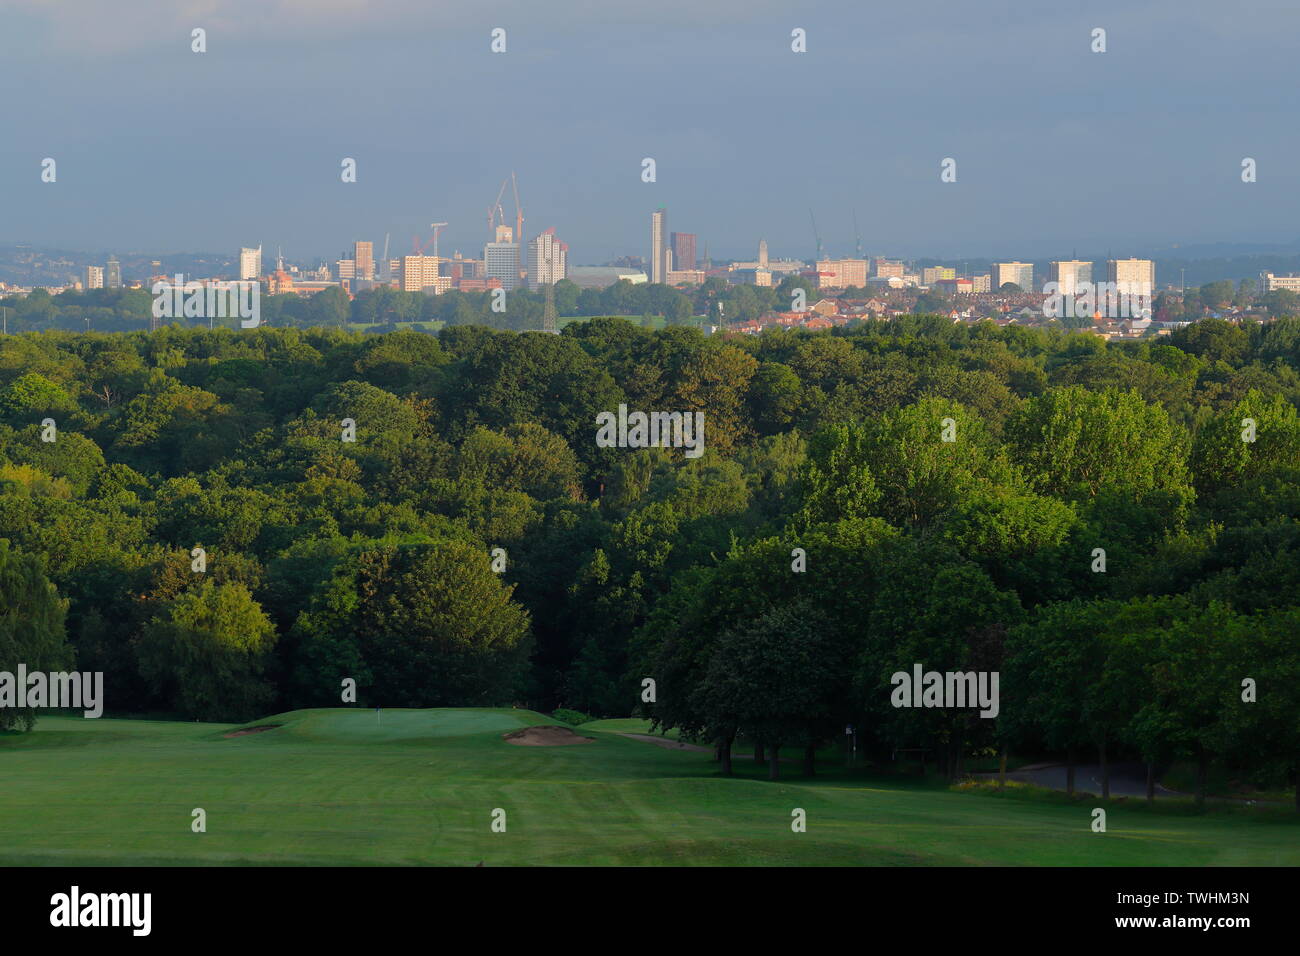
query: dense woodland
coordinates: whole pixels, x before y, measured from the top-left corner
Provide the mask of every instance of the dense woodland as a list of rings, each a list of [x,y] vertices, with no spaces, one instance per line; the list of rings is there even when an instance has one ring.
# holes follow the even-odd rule
[[[637,713],[722,745],[722,760],[736,735],[797,754],[857,726],[873,752],[927,747],[952,774],[973,754],[1013,751],[1217,765],[1263,788],[1295,780],[1300,734],[1300,319],[1247,327],[1206,320],[1162,338],[1109,345],[1093,335],[916,317],[819,333],[787,330],[737,338],[603,317],[545,336],[454,324],[435,336],[410,331],[365,336],[335,328],[181,329],[116,334],[49,331],[0,338],[0,539],[0,668],[103,670],[109,711],[238,721],[292,708],[339,705],[342,678],[357,680],[360,706],[523,705],[616,717]],[[891,708],[889,675],[919,663],[928,670],[1001,672],[1001,714],[993,721],[968,710]],[[622,403],[633,409],[704,412],[706,454],[690,461],[679,450],[596,447],[596,415]],[[656,681],[656,702],[641,702],[645,677]],[[1243,679],[1257,683],[1257,701],[1242,702]],[[493,571],[491,549],[505,549],[505,571]],[[342,419],[355,421],[355,442],[342,441]],[[2,712],[8,723],[29,724],[30,713]]]

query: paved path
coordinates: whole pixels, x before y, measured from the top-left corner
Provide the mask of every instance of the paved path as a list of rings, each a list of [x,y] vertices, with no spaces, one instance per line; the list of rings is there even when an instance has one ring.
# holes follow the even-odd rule
[[[1146,797],[1146,767],[1140,763],[1121,763],[1110,766],[1110,792],[1112,797]],[[1066,791],[1067,767],[1062,764],[1033,764],[1008,772],[1007,778],[1059,791]],[[1076,764],[1075,792],[1097,795],[1101,793],[1101,767],[1094,764]],[[1155,789],[1156,796],[1194,798],[1194,794],[1176,791],[1164,787],[1157,782]],[[1210,802],[1227,802],[1248,804],[1278,802],[1274,801],[1258,801],[1246,798],[1207,797]],[[972,775],[978,778],[996,781],[998,774],[994,772]]]
[[[1139,763],[1121,763],[1110,766],[1110,794],[1115,797],[1127,796],[1146,797],[1146,767]],[[1009,779],[1061,791],[1067,790],[1067,767],[1062,764],[1034,764],[1007,773]],[[1100,795],[1102,790],[1100,764],[1075,764],[1075,792]],[[1157,796],[1188,796],[1163,787],[1158,782],[1155,789]],[[999,774],[995,772],[974,775],[980,778],[996,780]]]

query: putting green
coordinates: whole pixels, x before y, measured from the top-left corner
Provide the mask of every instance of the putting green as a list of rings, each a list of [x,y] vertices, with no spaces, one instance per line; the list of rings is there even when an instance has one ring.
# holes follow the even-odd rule
[[[831,769],[806,782],[788,765],[789,779],[769,783],[752,761],[738,760],[736,778],[722,778],[707,754],[661,748],[586,724],[580,730],[596,742],[580,747],[516,747],[501,736],[522,726],[556,723],[542,714],[510,709],[388,710],[305,710],[263,718],[245,726],[281,725],[269,731],[228,738],[233,725],[44,717],[31,734],[0,736],[0,864],[476,864],[818,864],[1300,865],[1300,822],[1285,814],[1227,810],[1199,816],[1154,813],[1113,804],[1105,835],[1090,831],[1092,803],[1060,804],[922,787]],[[791,812],[807,811],[807,833],[791,832]],[[191,810],[206,811],[207,832],[191,832]],[[506,833],[491,830],[495,809],[506,811]]]

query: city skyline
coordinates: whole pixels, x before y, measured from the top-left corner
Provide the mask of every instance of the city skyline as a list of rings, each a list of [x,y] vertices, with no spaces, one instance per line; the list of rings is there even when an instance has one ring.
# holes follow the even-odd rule
[[[693,247],[694,235],[671,232],[671,249],[664,242],[667,210],[659,209],[651,218],[652,269],[661,264],[656,272],[633,271],[621,276],[587,277],[574,284],[604,288],[623,276],[636,283],[664,284],[682,289],[701,285],[708,276],[722,278],[727,286],[746,285],[771,287],[787,277],[807,278],[816,292],[833,294],[855,289],[935,291],[958,298],[967,295],[998,295],[1009,282],[1012,295],[1041,292],[1050,299],[1084,297],[1090,314],[1093,302],[1140,298],[1139,309],[1149,310],[1152,295],[1158,290],[1154,260],[1106,258],[1105,280],[1093,283],[1094,260],[1052,260],[1044,272],[1025,262],[990,262],[986,272],[978,264],[972,270],[941,266],[920,266],[879,257],[819,259],[810,265],[797,260],[771,260],[766,240],[759,240],[757,262],[733,261],[723,267],[704,269],[672,269],[673,256]],[[546,290],[548,311],[553,307],[550,288],[568,278],[567,245],[551,226],[527,242],[527,259],[520,259],[521,243],[513,242],[511,226],[495,225],[495,242],[485,243],[483,259],[426,255],[417,240],[415,255],[384,260],[376,270],[372,241],[356,240],[352,257],[336,260],[334,271],[324,262],[317,270],[287,267],[277,251],[275,272],[262,276],[261,246],[240,248],[239,281],[264,281],[270,294],[293,292],[310,295],[337,284],[348,297],[362,290],[384,287],[438,296],[449,291]],[[88,290],[103,288],[105,269],[91,264],[82,269],[84,280],[74,280],[70,288]],[[1300,275],[1278,276],[1267,272],[1260,275],[1266,292],[1281,288],[1295,291],[1300,285]],[[190,283],[223,285],[221,276],[189,274]],[[166,282],[172,277],[159,275],[160,262],[154,259],[149,283]],[[116,258],[110,258],[106,271],[122,285]],[[608,273],[615,270],[597,268],[591,272]],[[187,277],[177,272],[176,283]],[[128,284],[142,287],[139,279]]]
[[[402,260],[413,257],[388,233],[391,252],[387,261],[393,264],[392,276],[384,276],[384,264],[374,251],[383,241],[352,239],[335,244],[339,251],[332,255],[308,256],[286,255],[280,246],[273,255],[269,248],[241,246],[237,255],[202,249],[203,243],[197,240],[193,250],[160,253],[164,256],[230,258],[232,279],[263,278],[263,266],[278,259],[309,272],[325,266],[337,277],[398,282]],[[901,276],[906,263],[918,274],[934,271],[923,263],[942,263],[944,268],[958,262],[957,275],[970,275],[973,268],[989,271],[1000,265],[1030,267],[1035,263],[1044,264],[1073,261],[1103,265],[1115,261],[1153,261],[1163,255],[1177,258],[1178,246],[1156,252],[1109,245],[1104,252],[1094,250],[1079,260],[1077,247],[1068,255],[1056,247],[1056,254],[1028,256],[1028,261],[1020,261],[1014,254],[987,256],[947,257],[930,253],[900,255],[896,251],[863,253],[861,257],[850,253],[818,257],[806,250],[794,255],[772,254],[773,263],[801,263],[812,270],[818,262],[869,262],[873,276],[878,262],[894,267],[893,274]],[[493,240],[468,249],[443,252],[440,261],[447,264],[461,261],[482,263],[485,251],[495,246],[508,247],[511,261],[500,266],[503,276],[520,269],[519,281],[532,287],[529,268],[532,244],[538,236],[525,236],[522,246],[513,236],[513,227],[495,227]],[[1292,244],[1279,244],[1276,249],[1261,244],[1257,249],[1245,244],[1213,244],[1187,249],[1190,262],[1208,261],[1228,255],[1244,257],[1274,255],[1300,257],[1300,240]],[[571,256],[568,242],[562,242],[565,268],[624,265],[638,258],[648,281],[653,281],[651,248],[654,242],[655,217],[668,212],[662,208],[651,215],[650,239],[644,251],[631,249],[602,261]],[[769,242],[763,237],[751,242],[751,251],[719,255],[711,253],[706,240],[696,258],[696,269],[702,269],[706,254],[712,271],[754,270],[764,258]],[[154,250],[64,248],[58,249],[20,242],[10,245],[11,249],[26,248],[76,256],[83,259],[116,259],[119,253],[139,260],[156,254]],[[660,250],[673,264],[670,269],[661,269],[661,282],[671,270],[673,277],[668,285],[695,284],[703,280],[681,278],[694,270],[683,271],[675,264],[679,240],[685,239],[694,252],[696,235],[692,233],[668,232],[665,225]],[[67,269],[69,277],[85,278],[85,266]],[[208,270],[195,277],[220,277],[224,272]],[[416,246],[421,250],[434,244],[416,236]],[[553,225],[539,230],[539,234],[556,235],[557,227]],[[1251,278],[1279,267],[1244,272]],[[138,268],[130,274],[133,279],[145,278],[147,274]],[[434,260],[435,256],[419,251],[414,258]],[[1290,275],[1300,266],[1281,267],[1280,272]],[[148,274],[171,274],[174,270],[170,267]],[[358,254],[368,263],[368,270],[361,269]],[[337,266],[345,263],[347,271],[340,273]],[[1039,284],[1049,278],[1044,269]],[[758,261],[753,260],[753,249],[758,250]],[[1178,286],[1169,276],[1168,287]],[[787,267],[776,271],[792,271]]]

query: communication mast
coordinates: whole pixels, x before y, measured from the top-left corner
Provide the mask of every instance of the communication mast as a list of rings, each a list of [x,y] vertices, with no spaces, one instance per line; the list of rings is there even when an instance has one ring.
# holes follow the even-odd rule
[[[554,301],[554,288],[552,283],[546,283],[544,287],[545,299],[543,319],[543,330],[547,332],[557,332],[557,320],[556,309]]]

